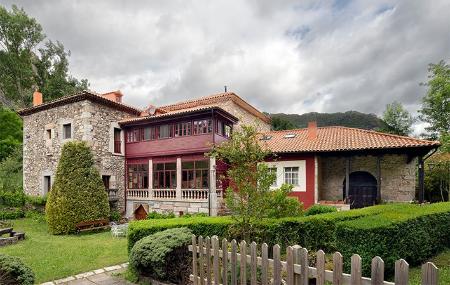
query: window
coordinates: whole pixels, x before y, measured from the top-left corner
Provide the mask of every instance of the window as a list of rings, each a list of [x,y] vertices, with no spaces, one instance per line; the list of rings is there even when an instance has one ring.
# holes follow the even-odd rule
[[[299,186],[299,167],[285,167],[284,170],[284,183],[293,185],[294,186]]]
[[[144,128],[144,140],[154,140],[156,138],[155,135],[155,128],[153,127],[148,127]]]
[[[277,187],[277,168],[275,167],[270,167],[272,168],[268,168],[269,172],[275,175],[275,179],[272,185],[270,186],[275,187]]]
[[[121,153],[121,129],[117,128],[114,128],[114,153]]]
[[[157,163],[153,165],[153,188],[156,189],[175,189],[176,187],[177,180],[176,173],[176,163]]]
[[[209,160],[202,160],[200,161],[192,161],[182,162],[182,189],[204,189],[209,188]]]
[[[51,176],[44,176],[44,194],[46,194],[50,192],[51,188]]]
[[[218,134],[223,136],[224,134],[224,125],[222,121],[221,120],[217,120],[216,130],[216,134],[217,132]]]
[[[108,191],[110,188],[110,176],[106,175],[103,175],[102,178],[102,180],[106,190]]]
[[[47,129],[46,132],[46,138],[47,140],[51,140],[52,138],[52,136],[51,129]]]
[[[148,164],[132,164],[128,165],[128,189],[147,189],[148,187]]]
[[[230,137],[232,132],[232,127],[229,125],[225,125],[225,129],[224,134],[225,137]]]
[[[210,119],[206,120],[202,120],[196,121],[193,122],[194,135],[200,134],[204,134],[211,133],[212,131],[212,120]]]
[[[71,124],[69,123],[67,124],[63,124],[63,139],[71,139]]]
[[[138,128],[131,130],[127,131],[127,142],[137,142],[142,141],[144,136],[144,132],[142,128]]]
[[[175,137],[182,136],[190,136],[191,134],[191,126],[192,126],[191,122],[182,122],[184,123],[179,123],[175,124],[175,128],[174,135]]]
[[[172,125],[161,125],[159,126],[158,127],[158,137],[159,139],[170,138],[172,137]]]

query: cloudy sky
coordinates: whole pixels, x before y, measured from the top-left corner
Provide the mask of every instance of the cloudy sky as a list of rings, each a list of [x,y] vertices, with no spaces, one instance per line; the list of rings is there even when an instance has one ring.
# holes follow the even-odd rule
[[[41,23],[49,39],[61,41],[71,52],[71,73],[78,78],[87,78],[91,84],[91,89],[100,92],[119,89],[125,94],[124,101],[142,107],[150,103],[158,105],[221,92],[224,85],[262,110],[270,112],[299,113],[314,111],[329,112],[352,110],[381,114],[386,104],[396,100],[401,102],[412,112],[416,112],[426,88],[418,84],[427,80],[427,64],[443,59],[450,60],[450,0],[336,1],[236,1],[232,0],[214,1],[87,1],[18,1],[0,0],[4,6],[16,4]]]

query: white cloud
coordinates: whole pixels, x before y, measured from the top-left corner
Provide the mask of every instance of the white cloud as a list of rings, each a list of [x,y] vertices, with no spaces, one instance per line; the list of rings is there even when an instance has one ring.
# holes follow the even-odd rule
[[[71,70],[74,76],[89,79],[92,89],[101,92],[120,88],[125,94],[125,101],[141,106],[151,103],[162,104],[223,91],[225,85],[264,111],[299,113],[310,111],[325,112],[353,110],[381,114],[386,104],[396,100],[404,103],[410,111],[415,113],[426,90],[418,84],[426,80],[428,63],[450,58],[450,27],[448,23],[450,2],[445,0],[423,1],[417,0],[375,1],[230,1],[54,1],[14,1],[42,24],[49,38],[60,41],[72,51]],[[6,6],[12,5],[10,0],[0,0]]]

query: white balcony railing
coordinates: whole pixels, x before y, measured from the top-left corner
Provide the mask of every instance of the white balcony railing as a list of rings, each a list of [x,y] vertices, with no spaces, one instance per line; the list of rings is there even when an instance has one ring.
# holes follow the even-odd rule
[[[141,200],[180,200],[178,201],[187,200],[201,200],[206,201],[208,198],[209,189],[181,189],[181,196],[177,197],[177,189],[154,189],[150,190],[146,189],[127,189],[127,198]],[[222,198],[223,196],[222,191],[216,191],[218,198]]]
[[[184,200],[207,200],[208,198],[208,193],[209,189],[182,189],[182,197],[180,197]]]
[[[128,198],[141,199],[148,199],[150,196],[150,191],[146,189],[130,189],[128,190],[127,191],[127,196]]]
[[[152,198],[157,199],[176,199],[176,189],[153,189],[152,192]]]

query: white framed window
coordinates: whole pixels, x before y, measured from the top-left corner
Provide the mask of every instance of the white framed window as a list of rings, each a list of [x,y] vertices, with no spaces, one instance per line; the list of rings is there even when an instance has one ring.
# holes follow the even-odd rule
[[[299,186],[299,167],[284,167],[284,183],[287,184],[293,185],[295,188],[295,186]]]

